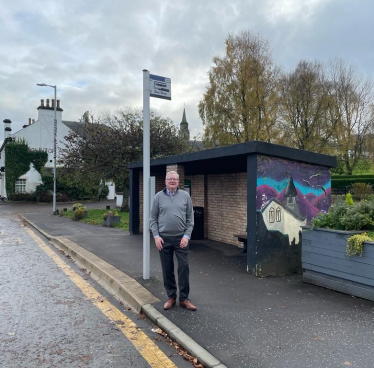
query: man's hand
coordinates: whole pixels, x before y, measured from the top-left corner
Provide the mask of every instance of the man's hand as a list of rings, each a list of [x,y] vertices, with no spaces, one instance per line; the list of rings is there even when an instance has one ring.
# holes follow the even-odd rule
[[[159,236],[158,236],[154,238],[155,242],[155,244],[157,248],[159,251],[163,249],[163,243],[164,243],[163,239]]]
[[[190,240],[186,237],[182,237],[180,244],[180,248],[184,248],[188,246],[188,241]]]

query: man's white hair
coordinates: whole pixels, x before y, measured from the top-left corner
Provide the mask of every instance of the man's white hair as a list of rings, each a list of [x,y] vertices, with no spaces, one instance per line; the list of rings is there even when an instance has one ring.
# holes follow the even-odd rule
[[[179,174],[175,171],[169,171],[168,173],[167,171],[166,178],[167,180],[168,176],[172,175],[172,174],[177,176],[177,179],[179,179]]]

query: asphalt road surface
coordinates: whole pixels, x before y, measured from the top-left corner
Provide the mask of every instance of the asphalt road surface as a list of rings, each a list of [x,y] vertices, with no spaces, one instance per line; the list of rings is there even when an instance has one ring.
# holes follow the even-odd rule
[[[82,270],[64,255],[57,251],[38,235],[23,224],[18,217],[4,211],[0,220],[0,367],[8,368],[19,367],[97,368],[108,367],[153,367],[158,368],[179,367],[186,368],[191,366],[166,339],[155,332],[155,326],[109,295]]]

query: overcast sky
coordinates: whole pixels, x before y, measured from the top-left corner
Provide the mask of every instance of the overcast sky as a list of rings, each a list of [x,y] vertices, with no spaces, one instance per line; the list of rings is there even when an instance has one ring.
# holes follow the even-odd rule
[[[37,87],[36,83],[56,84],[63,111],[63,120],[78,120],[86,110],[98,115],[104,111],[114,111],[127,107],[142,108],[142,70],[147,69],[153,74],[171,78],[172,101],[151,98],[151,108],[170,118],[179,126],[185,106],[192,138],[204,130],[196,108],[208,84],[208,73],[214,56],[223,56],[225,52],[224,40],[229,33],[236,34],[243,30],[249,30],[260,35],[269,41],[275,63],[288,71],[292,70],[300,60],[318,60],[324,62],[336,56],[353,63],[362,74],[372,76],[374,65],[374,0],[368,0],[127,0],[63,0],[59,1],[21,0],[0,0],[0,120],[12,119],[13,133],[29,122],[28,118],[37,119],[37,109],[41,99],[53,98],[53,88]],[[1,128],[0,141],[4,137]]]

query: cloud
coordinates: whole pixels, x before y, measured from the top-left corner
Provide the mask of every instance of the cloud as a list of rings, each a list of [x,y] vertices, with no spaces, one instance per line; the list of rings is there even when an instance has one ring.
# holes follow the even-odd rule
[[[36,83],[57,84],[64,120],[77,120],[86,110],[98,114],[105,109],[113,111],[129,106],[142,108],[142,69],[149,69],[151,73],[172,78],[172,102],[151,98],[151,107],[163,115],[172,118],[176,125],[181,122],[184,104],[192,136],[202,132],[203,128],[197,110],[198,102],[202,97],[208,82],[208,74],[214,55],[223,56],[225,52],[224,40],[228,34],[250,29],[268,40],[272,48],[274,61],[285,69],[292,70],[301,59],[325,61],[338,55],[354,63],[364,74],[372,71],[373,52],[371,37],[374,26],[371,17],[374,5],[370,0],[351,1],[347,0],[233,0],[229,2],[221,0],[166,1],[162,0],[114,0],[107,2],[92,0],[89,4],[82,0],[55,2],[17,0],[17,2],[4,2],[0,16],[0,103],[1,119],[10,118],[13,122],[13,132],[27,123],[29,117],[36,118],[40,99],[53,98],[53,89],[37,87]]]

